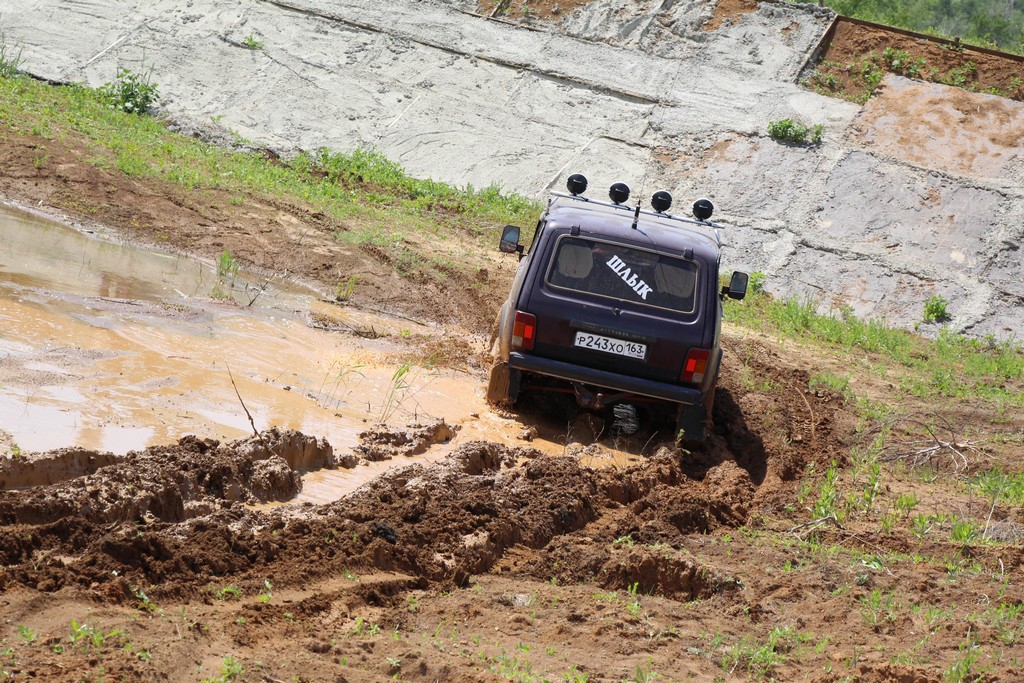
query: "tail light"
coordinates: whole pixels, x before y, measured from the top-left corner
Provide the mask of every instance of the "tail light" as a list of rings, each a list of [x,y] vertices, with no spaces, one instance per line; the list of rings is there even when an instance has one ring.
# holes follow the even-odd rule
[[[534,347],[536,328],[536,318],[534,315],[517,311],[514,318],[513,329],[511,344],[514,349],[532,351]]]
[[[710,355],[710,351],[706,349],[691,348],[687,355],[680,378],[681,382],[688,383],[699,384],[703,382]]]

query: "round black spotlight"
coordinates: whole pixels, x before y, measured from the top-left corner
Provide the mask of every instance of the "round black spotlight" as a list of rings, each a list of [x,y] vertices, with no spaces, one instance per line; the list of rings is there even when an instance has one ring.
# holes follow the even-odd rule
[[[630,190],[626,184],[619,182],[612,184],[609,190],[609,196],[616,205],[622,204],[629,200]]]
[[[569,176],[567,180],[567,190],[574,196],[578,196],[583,194],[586,190],[588,186],[588,182],[586,177],[582,174],[576,173]]]
[[[651,199],[651,205],[654,210],[659,213],[666,213],[671,207],[673,199],[669,192],[662,190],[654,193]]]
[[[713,215],[714,207],[710,199],[702,198],[695,201],[693,205],[693,214],[698,220],[706,221]]]

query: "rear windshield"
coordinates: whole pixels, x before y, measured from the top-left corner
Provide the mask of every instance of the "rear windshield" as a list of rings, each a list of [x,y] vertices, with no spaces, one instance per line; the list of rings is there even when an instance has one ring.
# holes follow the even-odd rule
[[[695,306],[695,294],[698,268],[695,262],[646,250],[627,247],[623,245],[564,235],[559,241],[549,271],[547,281],[550,286],[683,313],[693,313]]]

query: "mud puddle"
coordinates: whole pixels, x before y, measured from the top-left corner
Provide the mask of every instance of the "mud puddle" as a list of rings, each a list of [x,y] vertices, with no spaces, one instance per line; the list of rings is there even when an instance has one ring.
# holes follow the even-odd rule
[[[404,348],[392,340],[411,328],[419,335],[441,331],[371,314],[349,311],[317,300],[315,293],[290,282],[258,279],[181,256],[116,244],[8,208],[0,209],[0,427],[21,452],[42,451],[71,445],[121,454],[156,444],[172,443],[187,432],[203,438],[234,439],[253,433],[239,395],[260,430],[276,425],[326,437],[340,451],[357,444],[357,434],[379,420],[395,422],[436,417],[457,424],[485,408],[475,394],[478,381],[463,374],[388,360]],[[372,329],[374,339],[318,329],[309,321],[329,308],[332,319],[353,330]]]
[[[544,425],[544,416],[495,415],[483,401],[480,377],[410,361],[406,338],[445,334],[442,329],[336,306],[293,282],[243,274],[225,258],[218,264],[111,242],[13,209],[0,207],[0,456],[72,447],[121,455],[150,446],[172,444],[185,434],[225,441],[253,434],[247,409],[258,431],[276,427],[327,438],[344,469],[307,474],[299,501],[332,501],[396,465],[436,461],[461,442],[481,439],[510,445],[525,444],[554,456],[576,451],[593,466],[628,465],[631,457],[613,447],[580,452],[595,439],[574,439],[573,426]],[[451,434],[433,436],[416,452],[376,453],[368,429],[383,422],[385,442],[437,419],[452,427]]]

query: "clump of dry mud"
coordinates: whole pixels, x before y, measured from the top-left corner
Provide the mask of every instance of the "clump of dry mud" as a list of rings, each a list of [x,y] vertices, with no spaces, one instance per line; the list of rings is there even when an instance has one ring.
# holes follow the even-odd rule
[[[122,457],[80,449],[65,449],[5,462],[2,480],[5,487],[27,486],[41,479],[54,480],[63,472],[67,480],[31,490],[0,492],[0,520],[5,524],[48,524],[72,516],[92,522],[109,523],[148,520],[179,522],[240,502],[251,503],[288,500],[301,490],[300,469],[316,469],[333,464],[333,449],[324,441],[292,431],[268,430],[259,436],[224,444],[217,441],[188,436],[169,446],[155,446]]]
[[[378,461],[387,460],[400,456],[413,456],[425,452],[430,446],[448,441],[454,437],[459,428],[447,424],[442,418],[425,425],[413,424],[404,429],[395,429],[381,424],[359,434],[360,442],[353,450],[369,461]]]

